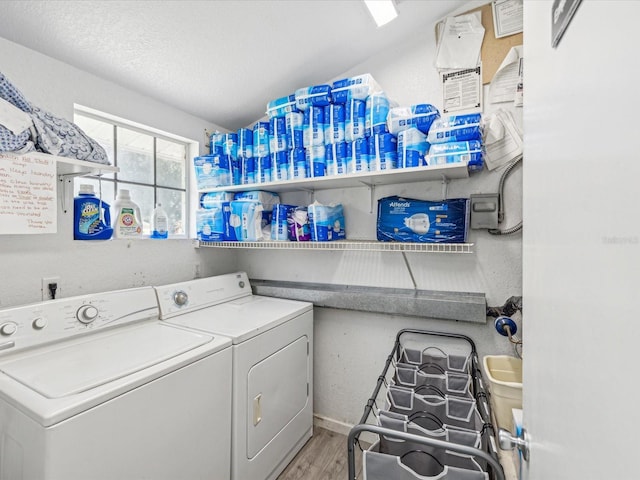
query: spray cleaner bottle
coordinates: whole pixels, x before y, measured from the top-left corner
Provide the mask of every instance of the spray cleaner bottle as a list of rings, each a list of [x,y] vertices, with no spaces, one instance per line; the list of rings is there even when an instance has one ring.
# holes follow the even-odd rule
[[[103,240],[110,239],[113,233],[113,230],[110,225],[111,222],[109,209],[109,205],[95,195],[93,185],[89,184],[81,184],[78,197],[74,198],[74,240]]]
[[[141,215],[139,206],[131,200],[129,190],[125,189],[120,189],[113,206],[113,230],[114,238],[129,239],[134,239],[141,238],[143,229],[142,226]]]

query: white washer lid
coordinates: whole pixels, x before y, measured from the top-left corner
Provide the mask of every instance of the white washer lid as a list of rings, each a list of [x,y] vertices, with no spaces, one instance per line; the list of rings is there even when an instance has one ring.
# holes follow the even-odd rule
[[[89,335],[58,344],[50,345],[0,364],[0,371],[29,388],[50,399],[61,398],[88,390],[134,373],[213,341],[212,337],[171,327],[157,322],[138,325],[131,328],[118,328],[109,333]]]

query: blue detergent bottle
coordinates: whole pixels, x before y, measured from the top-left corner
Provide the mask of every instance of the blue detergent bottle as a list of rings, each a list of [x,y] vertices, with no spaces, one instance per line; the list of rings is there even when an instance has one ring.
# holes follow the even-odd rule
[[[78,197],[74,198],[74,240],[102,240],[111,239],[114,230],[109,226],[111,224],[109,206],[107,203],[101,201],[94,193],[93,185],[87,184],[81,184]]]

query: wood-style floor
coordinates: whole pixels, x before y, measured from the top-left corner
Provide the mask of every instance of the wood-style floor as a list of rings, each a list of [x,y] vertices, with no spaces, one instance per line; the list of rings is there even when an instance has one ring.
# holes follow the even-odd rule
[[[336,433],[320,427],[314,427],[314,433],[312,437],[278,478],[277,480],[348,480],[348,461],[347,436]],[[360,479],[361,463],[361,451],[356,447],[356,471]]]

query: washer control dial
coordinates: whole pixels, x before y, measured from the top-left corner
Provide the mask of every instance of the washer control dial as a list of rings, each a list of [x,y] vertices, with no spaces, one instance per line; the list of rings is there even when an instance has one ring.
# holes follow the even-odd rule
[[[98,316],[99,312],[97,308],[92,305],[84,305],[79,308],[76,314],[76,318],[83,324],[88,324],[94,321]]]
[[[174,303],[178,306],[184,306],[187,302],[188,300],[188,296],[186,292],[182,291],[178,291],[174,293],[173,297]]]
[[[32,323],[32,327],[37,330],[41,330],[42,329],[47,325],[47,321],[46,318],[42,317],[37,317],[33,319]]]
[[[17,324],[13,322],[7,322],[1,325],[0,326],[0,335],[5,336],[10,336],[17,332]]]

